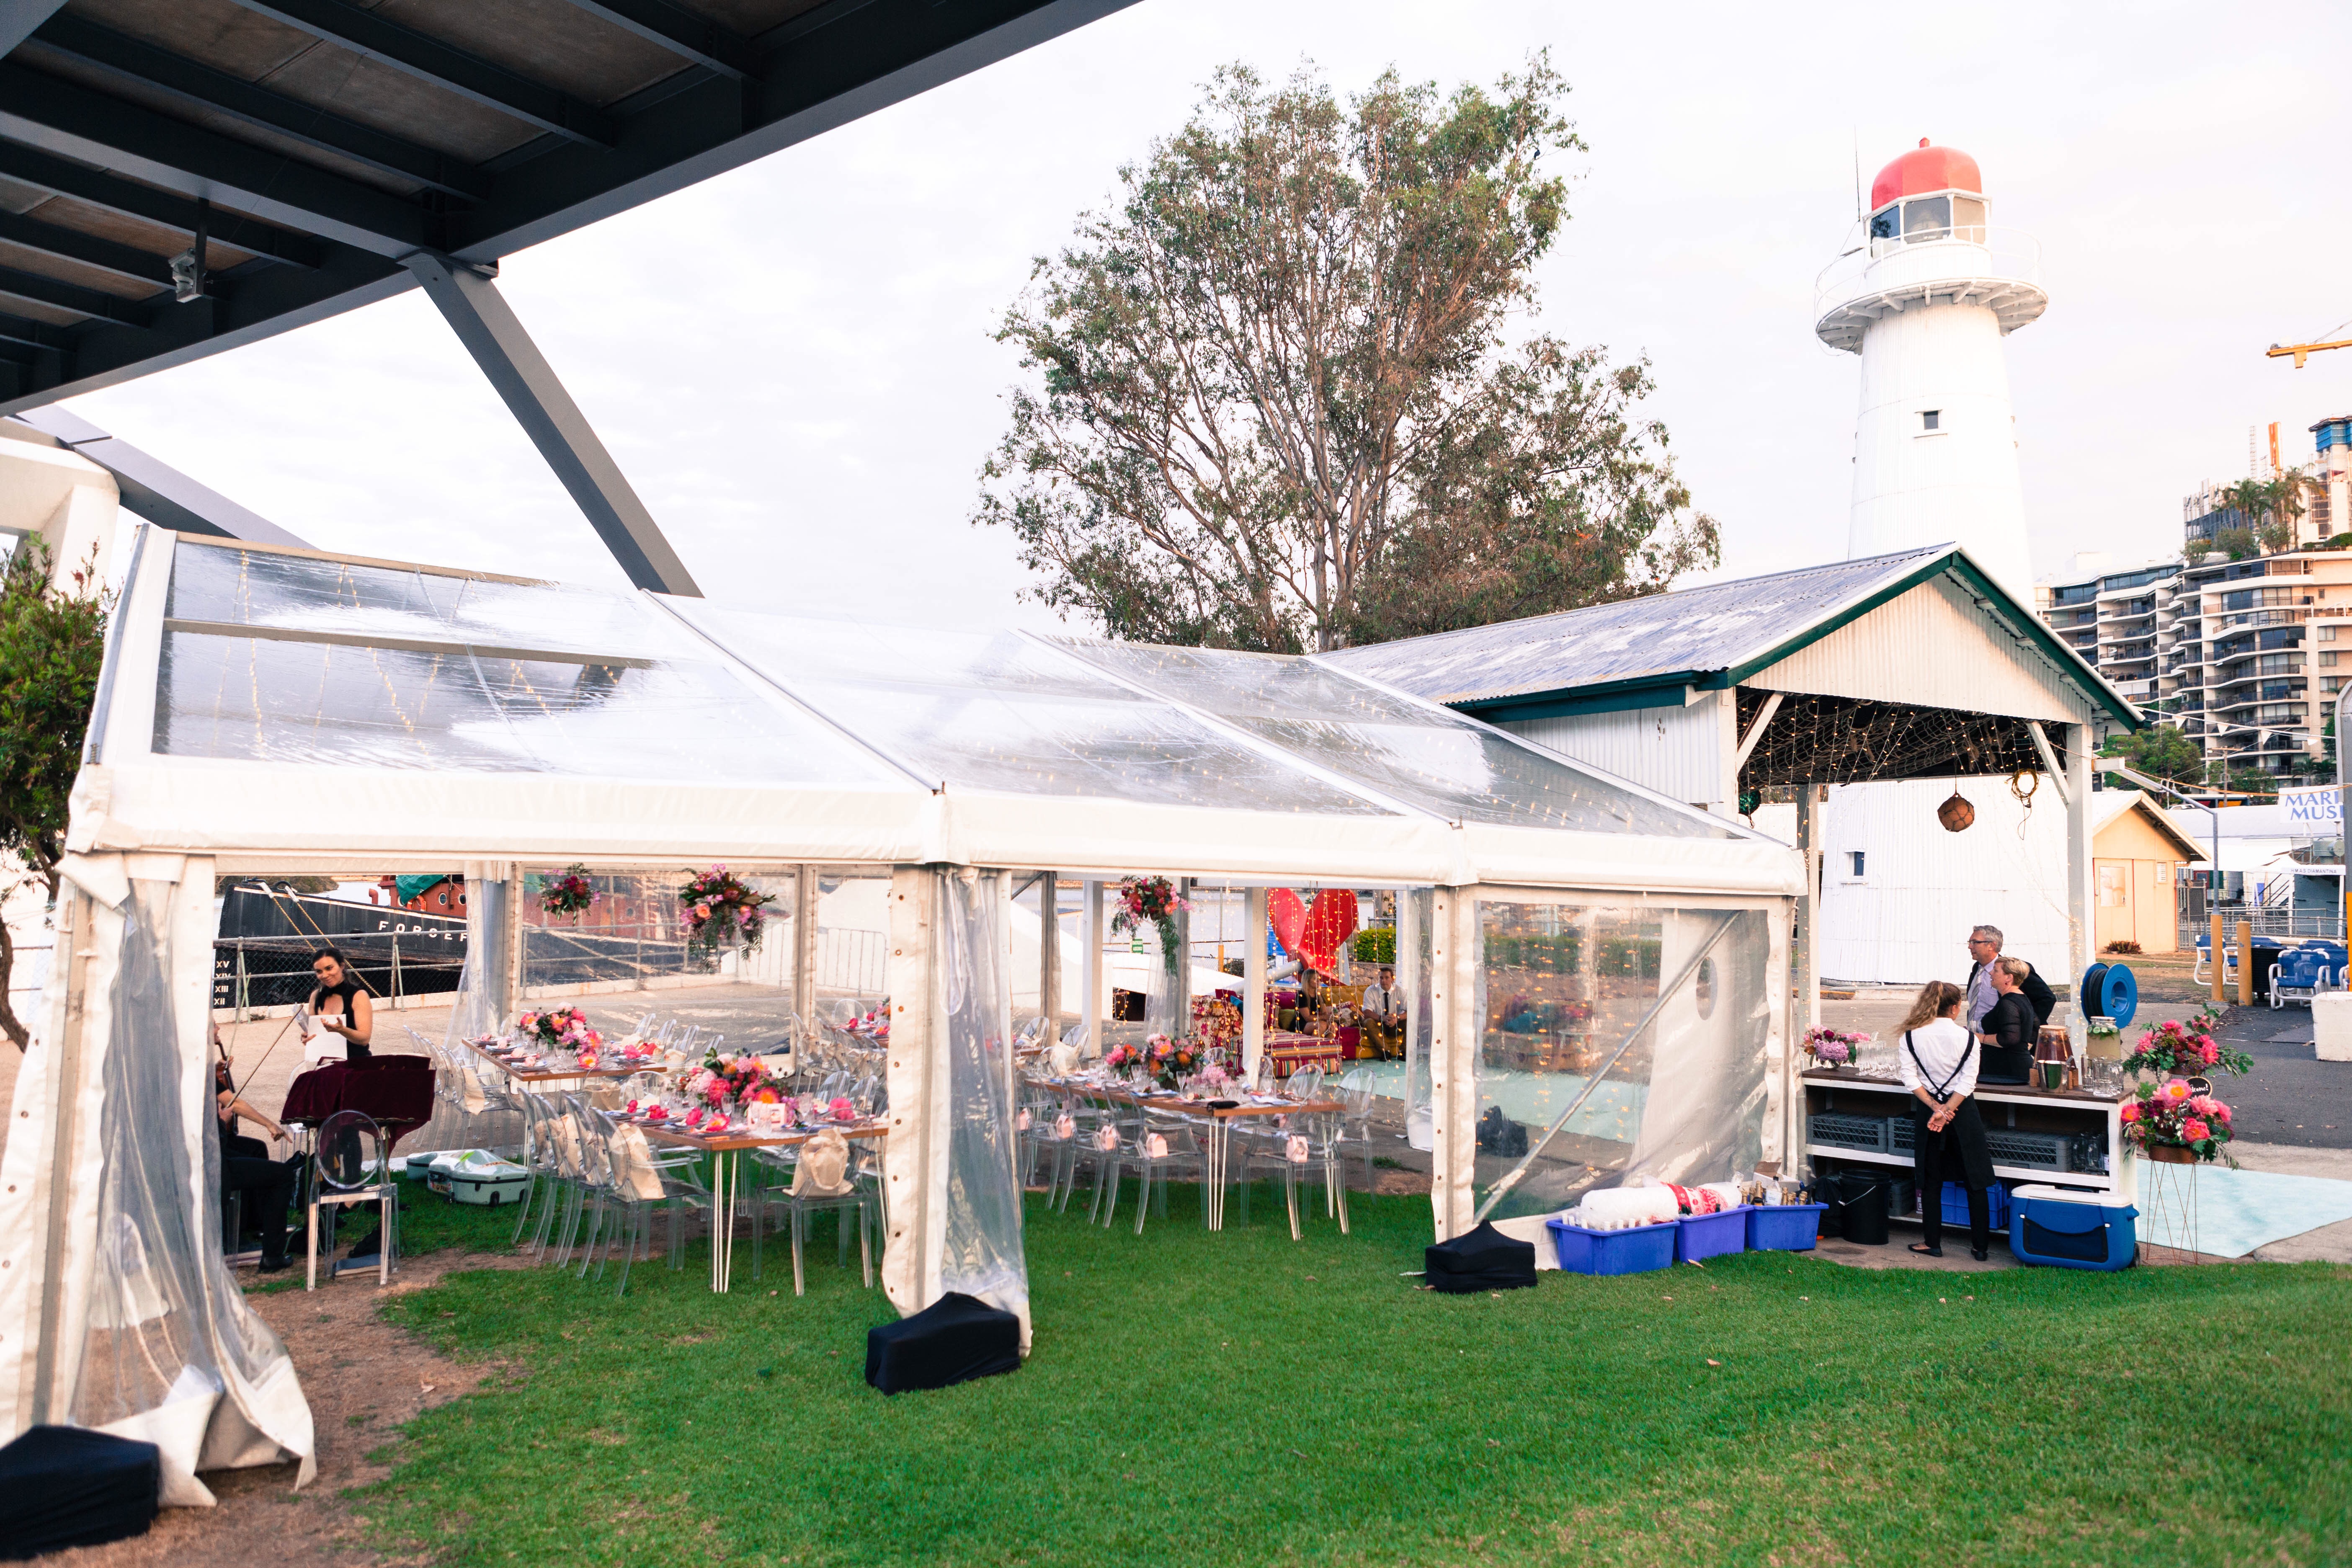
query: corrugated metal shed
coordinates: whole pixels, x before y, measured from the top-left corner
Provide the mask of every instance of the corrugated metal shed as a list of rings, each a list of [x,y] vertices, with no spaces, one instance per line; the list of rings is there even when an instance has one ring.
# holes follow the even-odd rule
[[[1321,655],[1352,672],[1500,722],[1649,707],[1684,700],[1675,690],[1728,689],[1792,659],[1892,600],[1933,581],[1948,584],[1955,611],[2006,641],[2026,685],[2066,690],[2072,700],[2136,726],[2137,711],[2071,649],[2051,636],[2032,611],[1994,584],[1957,545],[1943,545],[1676,591],[1555,615]],[[1837,693],[1916,703],[1923,700],[1898,666],[1872,660],[1881,689]]]

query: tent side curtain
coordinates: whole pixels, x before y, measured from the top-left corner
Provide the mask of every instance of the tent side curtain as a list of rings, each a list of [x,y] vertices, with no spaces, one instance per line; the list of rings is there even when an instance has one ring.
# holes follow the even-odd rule
[[[68,860],[77,950],[88,957],[77,978],[83,1005],[26,1065],[18,1106],[43,1108],[46,1123],[27,1117],[9,1140],[0,1219],[18,1290],[0,1298],[0,1387],[16,1394],[10,1433],[41,1421],[89,1427],[157,1444],[162,1453],[164,1504],[209,1504],[197,1470],[301,1460],[300,1481],[313,1471],[311,1418],[283,1344],[249,1310],[222,1253],[221,1145],[210,1128],[213,1085],[208,1046],[213,861],[142,855]]]

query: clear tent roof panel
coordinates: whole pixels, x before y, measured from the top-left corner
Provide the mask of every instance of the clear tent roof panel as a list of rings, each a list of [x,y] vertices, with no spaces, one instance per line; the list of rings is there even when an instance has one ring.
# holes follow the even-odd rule
[[[918,773],[956,788],[1037,795],[1094,796],[1192,807],[1379,816],[1388,809],[1205,722],[1177,705],[1137,691],[1055,648],[1013,632],[902,627],[787,617],[683,599],[668,601],[690,623],[795,697]]]
[[[259,762],[736,784],[796,784],[902,789],[911,786],[898,772],[826,725],[746,682],[658,611],[633,595],[460,577],[257,551],[184,543],[175,550],[157,670],[153,750],[170,755]]]
[[[1707,818],[1534,749],[1500,731],[1433,705],[1405,698],[1303,658],[1232,651],[1074,641],[1062,642],[1075,656],[1177,699],[1371,792],[1451,821],[1601,832],[1633,832],[1666,837],[1734,837],[1738,835]]]

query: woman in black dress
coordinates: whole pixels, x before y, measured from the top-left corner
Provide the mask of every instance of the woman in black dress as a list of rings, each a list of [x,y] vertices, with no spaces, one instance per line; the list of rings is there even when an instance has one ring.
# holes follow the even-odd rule
[[[2033,1048],[2038,1037],[2040,1018],[2021,986],[2032,967],[2020,958],[2004,957],[1995,961],[1990,974],[1998,999],[1981,1021],[1979,1038],[1983,1047],[1980,1083],[2025,1085],[2032,1079]]]
[[[348,1058],[354,1063],[370,1060],[373,1026],[372,1000],[364,985],[352,975],[344,958],[338,950],[331,947],[320,950],[314,957],[313,969],[318,984],[306,1005],[309,1012],[315,1016],[320,1027],[346,1040]]]

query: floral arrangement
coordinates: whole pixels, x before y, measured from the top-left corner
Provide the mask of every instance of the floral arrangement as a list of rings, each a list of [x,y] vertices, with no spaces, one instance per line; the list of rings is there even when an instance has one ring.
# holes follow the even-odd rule
[[[773,896],[760,893],[729,871],[724,864],[715,864],[708,873],[694,874],[677,896],[688,921],[688,950],[714,953],[740,932],[745,952],[756,952],[761,943],[765,920],[763,906],[773,901]]]
[[[1860,1047],[1870,1042],[1874,1037],[1865,1034],[1844,1031],[1824,1026],[1809,1027],[1803,1037],[1802,1049],[1819,1065],[1832,1068],[1855,1063]]]
[[[1239,1005],[1216,996],[1194,997],[1191,1005],[1192,1033],[1209,1046],[1238,1049],[1242,1043],[1243,1021]]]
[[[514,1029],[540,1048],[579,1051],[583,1066],[593,1066],[593,1057],[603,1046],[602,1037],[590,1025],[583,1013],[576,1008],[526,1011],[517,1016]]]
[[[747,1053],[733,1057],[713,1056],[688,1077],[686,1087],[688,1095],[717,1109],[731,1103],[739,1107],[764,1100],[771,1104],[783,1099],[784,1091],[769,1076],[760,1057]]]
[[[1199,1071],[1205,1058],[1201,1043],[1189,1037],[1176,1037],[1156,1035],[1148,1039],[1145,1049],[1148,1066],[1163,1087],[1175,1088],[1181,1079]]]
[[[2204,1026],[2206,1020],[2202,1016],[2187,1025],[2171,1019],[2144,1033],[2122,1064],[2126,1071],[2168,1078],[2202,1076],[2216,1070],[2242,1075],[2252,1070],[2252,1058],[2246,1054],[2219,1046]]]
[[[1212,1061],[1202,1068],[1198,1081],[1212,1098],[1220,1097],[1238,1089],[1240,1079],[1222,1063]]]
[[[721,1110],[715,1109],[707,1111],[699,1106],[687,1112],[682,1124],[689,1130],[702,1135],[716,1136],[724,1132],[732,1125],[732,1120]]]
[[[2160,1085],[2142,1082],[2134,1100],[2126,1101],[2118,1110],[2124,1142],[2145,1152],[2171,1148],[2186,1149],[2196,1161],[2207,1162],[2222,1157],[2222,1146],[2233,1139],[2230,1107],[2208,1094],[2200,1093],[2185,1079],[2175,1076]]]
[[[1143,1048],[1121,1043],[1113,1046],[1103,1056],[1104,1066],[1114,1071],[1127,1071],[1142,1065],[1145,1059]]]
[[[1124,934],[1139,931],[1146,924],[1155,927],[1160,937],[1163,960],[1169,975],[1179,973],[1178,946],[1174,913],[1191,906],[1176,894],[1170,879],[1164,877],[1129,877],[1122,879],[1118,890],[1119,907],[1111,922],[1114,932]]]
[[[566,868],[562,876],[546,882],[541,893],[540,900],[542,910],[550,917],[577,919],[590,909],[599,897],[593,889],[584,865],[575,864]]]

